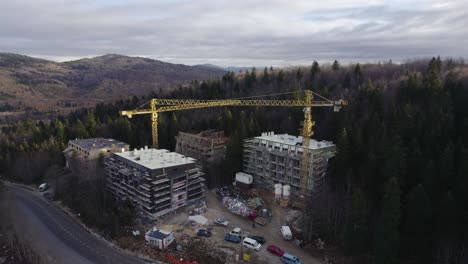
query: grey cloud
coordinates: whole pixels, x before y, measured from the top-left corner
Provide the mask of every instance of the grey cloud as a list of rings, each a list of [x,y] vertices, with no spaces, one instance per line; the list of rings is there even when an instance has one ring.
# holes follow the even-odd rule
[[[19,0],[15,1],[1,1],[0,6],[0,51],[13,52],[56,59],[86,57],[110,53],[145,56],[180,63],[194,64],[208,62],[224,65],[277,65],[308,64],[313,60],[331,61],[335,59],[351,61],[370,60],[401,60],[418,57],[439,55],[457,57],[466,55],[468,51],[468,17],[466,13],[468,4],[460,1],[444,7],[434,8],[432,1],[421,1],[406,5],[380,1],[368,6],[365,1],[353,0],[344,7],[340,2],[331,0],[328,5],[308,4],[316,1],[301,1],[293,2],[260,0],[256,1],[149,1],[100,1],[72,1],[65,5],[62,1],[46,0]]]

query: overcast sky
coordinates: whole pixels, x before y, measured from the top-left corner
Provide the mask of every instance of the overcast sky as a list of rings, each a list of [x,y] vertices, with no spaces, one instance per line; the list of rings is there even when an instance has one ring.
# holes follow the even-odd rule
[[[98,1],[82,0],[0,0],[0,51],[17,53],[61,61],[113,53],[135,56],[143,56],[171,62],[189,64],[211,63],[223,66],[246,66],[310,64],[314,60],[324,62],[336,59],[343,62],[401,60],[439,55],[443,57],[467,57],[468,51],[468,0],[454,1],[438,1],[320,0],[251,0],[245,1],[199,0],[104,0]]]

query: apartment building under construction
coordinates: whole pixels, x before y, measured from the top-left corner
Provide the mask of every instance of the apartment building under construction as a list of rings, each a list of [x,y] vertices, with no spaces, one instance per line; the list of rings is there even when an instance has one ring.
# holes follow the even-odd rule
[[[301,169],[303,149],[302,146],[302,136],[298,137],[286,134],[279,134],[275,135],[274,132],[265,132],[260,136],[245,140],[244,145],[244,155],[243,164],[245,172],[254,176],[254,185],[266,187],[273,190],[274,183],[289,184],[293,193],[299,193],[301,185]],[[310,155],[308,179],[308,190],[311,191],[323,182],[329,159],[334,156],[336,147],[332,142],[326,141],[318,141],[311,139],[310,144]]]
[[[202,171],[196,164],[194,159],[163,149],[150,149],[146,148],[144,149],[115,153],[105,161],[105,165],[107,189],[114,194],[116,198],[123,200],[127,199],[131,201],[139,212],[144,216],[153,219],[164,215],[172,211],[196,201],[204,197],[204,180]]]
[[[176,137],[177,142],[176,147],[176,152],[196,159],[200,165],[209,162],[221,159],[225,156],[225,152],[227,139],[225,136],[223,131],[207,130],[199,133],[192,133],[180,132]]]

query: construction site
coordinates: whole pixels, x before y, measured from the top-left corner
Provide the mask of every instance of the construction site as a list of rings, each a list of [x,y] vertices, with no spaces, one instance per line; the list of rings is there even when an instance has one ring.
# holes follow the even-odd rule
[[[323,101],[313,101],[314,92],[304,91],[304,99],[294,100],[235,99],[217,100],[164,99],[154,99],[138,109],[121,111],[121,115],[129,117],[144,114],[150,115],[152,124],[153,148],[145,148],[117,153],[106,159],[106,178],[108,190],[118,199],[132,201],[141,216],[151,221],[143,221],[136,229],[139,234],[146,233],[147,246],[165,247],[166,257],[180,256],[188,261],[197,259],[188,248],[195,243],[202,243],[211,257],[225,263],[282,263],[280,258],[271,253],[271,246],[279,247],[307,263],[320,263],[322,243],[304,243],[302,233],[303,212],[293,208],[304,208],[305,201],[318,194],[325,179],[329,159],[334,156],[336,148],[333,142],[310,139],[313,133],[312,107],[331,107],[336,111],[347,104],[345,100],[332,101],[318,95]],[[228,139],[222,131],[209,130],[196,133],[180,132],[176,137],[175,153],[158,148],[158,115],[163,112],[225,106],[244,106],[303,107],[304,119],[300,136],[267,132],[243,141],[243,171],[236,174],[233,185],[207,190],[203,180],[202,164],[224,158]],[[241,239],[249,237],[263,238],[270,246],[255,250],[244,248],[245,241],[238,247],[228,238],[233,234]],[[120,246],[127,248],[146,248],[136,246],[134,240],[120,239]],[[290,235],[284,233],[285,228],[293,230]],[[218,177],[234,177],[226,174]],[[139,240],[137,244],[146,242]]]

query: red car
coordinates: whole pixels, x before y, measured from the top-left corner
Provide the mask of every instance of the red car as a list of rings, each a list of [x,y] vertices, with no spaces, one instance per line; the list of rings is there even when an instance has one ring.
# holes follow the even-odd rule
[[[274,245],[269,245],[267,248],[267,250],[271,253],[281,257],[282,256],[284,255],[284,251],[282,250],[278,247]]]

